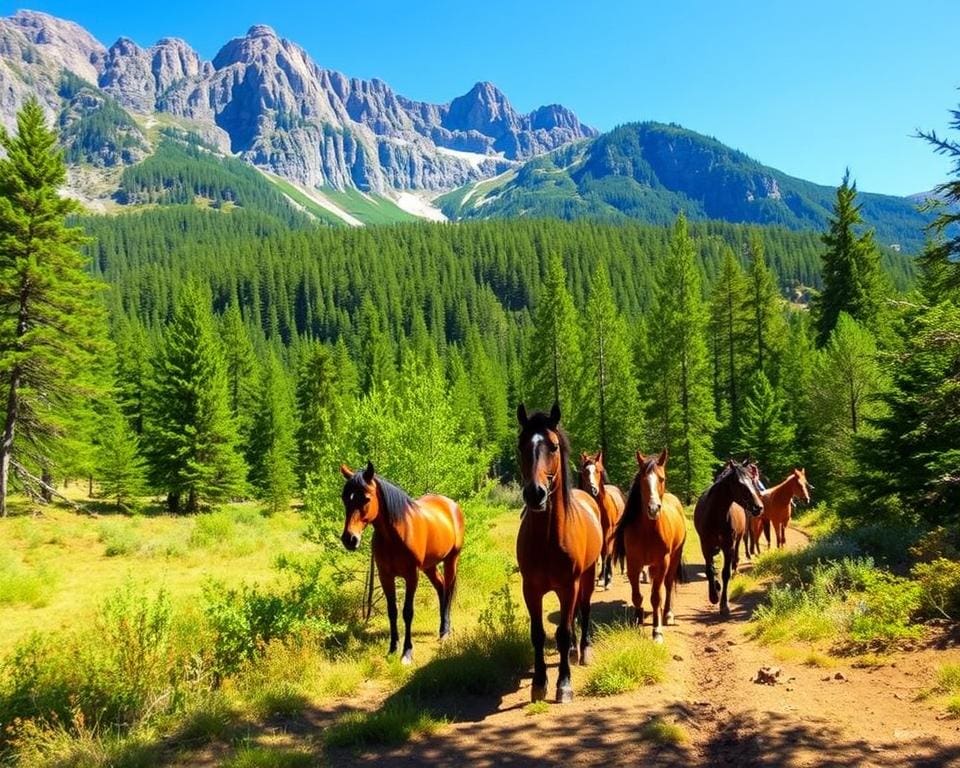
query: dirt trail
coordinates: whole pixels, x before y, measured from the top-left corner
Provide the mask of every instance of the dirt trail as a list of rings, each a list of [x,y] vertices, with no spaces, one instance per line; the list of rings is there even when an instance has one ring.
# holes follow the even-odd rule
[[[960,766],[960,731],[954,721],[940,720],[933,705],[916,699],[919,692],[931,685],[935,667],[947,659],[943,651],[923,651],[900,655],[892,665],[860,670],[842,665],[828,669],[805,666],[802,658],[782,663],[745,636],[744,627],[759,598],[756,594],[731,602],[732,616],[725,622],[708,603],[700,553],[686,552],[689,583],[680,586],[674,605],[678,625],[666,629],[666,643],[672,657],[666,682],[629,694],[603,699],[579,696],[568,706],[552,705],[547,713],[528,716],[530,678],[524,678],[519,689],[497,698],[450,702],[458,712],[458,720],[438,734],[394,749],[336,756],[336,764],[423,766],[643,765],[827,766]],[[630,587],[618,573],[610,590],[594,593],[595,616],[602,621],[626,615]],[[663,745],[643,736],[643,726],[657,715],[682,726],[690,738],[681,746]],[[781,668],[778,684],[765,686],[752,680],[764,665]],[[807,537],[791,528],[786,542],[791,548],[804,545]],[[548,660],[551,691],[556,679],[556,654]],[[574,669],[574,685],[584,672]],[[948,660],[960,661],[955,649]]]

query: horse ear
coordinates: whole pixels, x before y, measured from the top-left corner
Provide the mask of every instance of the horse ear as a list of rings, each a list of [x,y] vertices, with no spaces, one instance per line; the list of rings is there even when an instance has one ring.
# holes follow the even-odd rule
[[[347,479],[351,479],[355,473],[345,463],[341,463],[339,468],[342,475]]]
[[[375,469],[372,461],[368,461],[367,467],[363,470],[363,478],[365,482],[369,484],[373,481],[375,474]]]
[[[643,467],[646,461],[646,458],[639,449],[636,453],[636,460],[639,466]]]
[[[664,447],[662,451],[657,460],[658,465],[662,467],[666,465],[669,458],[668,448]]]
[[[521,427],[526,427],[528,420],[527,412],[523,403],[519,403],[517,409],[517,419]]]
[[[556,400],[551,408],[550,417],[551,424],[554,428],[558,426],[561,418],[561,412],[559,403]]]
[[[597,454],[595,460],[596,463],[603,464],[603,450],[601,449]]]

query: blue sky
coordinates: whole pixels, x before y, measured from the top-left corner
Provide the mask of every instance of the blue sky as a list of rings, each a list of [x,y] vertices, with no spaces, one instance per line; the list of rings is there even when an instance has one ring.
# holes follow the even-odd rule
[[[862,190],[902,194],[926,190],[947,178],[950,164],[912,136],[917,128],[946,130],[949,109],[960,103],[960,60],[956,57],[960,12],[958,0],[795,1],[697,0],[613,2],[501,2],[318,2],[178,0],[145,3],[110,0],[35,0],[27,6],[0,1],[2,15],[25,6],[75,20],[108,45],[123,34],[146,46],[162,36],[183,36],[206,58],[212,58],[222,44],[255,23],[265,23],[305,47],[320,65],[364,78],[379,77],[408,97],[444,103],[482,79],[496,83],[520,111],[556,101],[573,108],[584,121],[603,130],[634,119],[672,121],[714,136],[765,163],[802,178],[835,186],[848,165]]]

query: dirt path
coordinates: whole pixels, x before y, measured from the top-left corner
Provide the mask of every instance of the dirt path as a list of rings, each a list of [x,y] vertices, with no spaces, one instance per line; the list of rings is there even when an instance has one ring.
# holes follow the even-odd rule
[[[827,669],[805,666],[801,660],[781,662],[771,658],[770,652],[745,638],[744,627],[759,597],[752,594],[732,603],[732,616],[725,622],[708,603],[699,553],[687,553],[690,583],[681,586],[674,605],[678,625],[667,629],[666,642],[672,657],[667,682],[629,694],[603,699],[580,696],[567,706],[552,705],[546,713],[528,716],[530,678],[523,679],[520,688],[498,699],[450,702],[459,710],[458,719],[439,734],[392,749],[336,756],[336,764],[423,766],[453,766],[634,765],[841,766],[960,766],[960,732],[954,721],[939,720],[934,706],[914,699],[930,683],[936,665],[946,660],[943,652],[927,651],[901,655],[894,664],[865,670],[842,666]],[[630,596],[626,578],[618,575],[610,590],[594,594],[595,613],[601,621],[623,615]],[[643,727],[656,716],[681,725],[690,738],[681,746],[659,744],[644,734]],[[760,666],[776,666],[782,670],[777,685],[763,685],[752,682]],[[787,546],[803,546],[807,537],[791,528]],[[556,679],[556,654],[549,669],[551,686]],[[955,649],[950,660],[960,661]]]

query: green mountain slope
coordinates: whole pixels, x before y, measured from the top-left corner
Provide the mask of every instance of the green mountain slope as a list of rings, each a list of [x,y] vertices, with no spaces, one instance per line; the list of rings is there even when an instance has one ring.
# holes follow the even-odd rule
[[[792,177],[762,164],[712,138],[672,125],[648,122],[623,125],[595,139],[564,148],[524,164],[508,182],[485,189],[482,182],[444,195],[436,202],[450,218],[555,217],[565,219],[588,217],[614,222],[630,219],[666,225],[682,210],[691,219],[715,219],[738,223],[769,224],[796,230],[824,228],[833,205],[835,189]],[[914,252],[922,245],[928,216],[917,212],[914,202],[906,198],[865,193],[860,195],[865,220],[876,229],[879,242]]]

